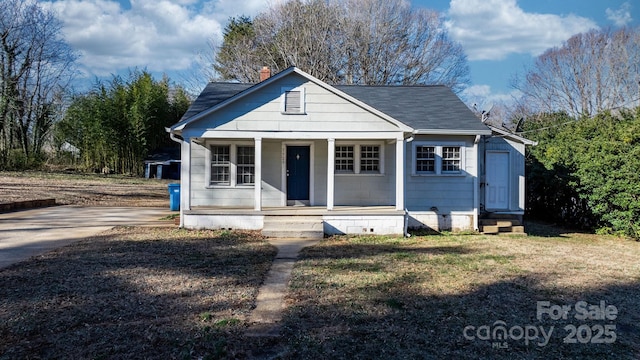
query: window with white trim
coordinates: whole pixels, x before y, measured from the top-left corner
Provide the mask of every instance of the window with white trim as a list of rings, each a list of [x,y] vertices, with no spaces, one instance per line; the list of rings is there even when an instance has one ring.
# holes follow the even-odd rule
[[[255,146],[237,146],[237,168],[236,185],[246,185],[255,183]]]
[[[461,152],[460,146],[442,146],[442,173],[459,173],[461,169]]]
[[[226,145],[227,146],[211,146],[210,151],[211,155],[210,170],[210,183],[213,185],[230,185],[230,170],[231,166],[230,159],[230,146]]]
[[[209,179],[209,186],[235,186],[254,185],[255,181],[255,147],[247,145],[213,145],[209,146],[208,158],[209,164],[207,176]]]
[[[353,144],[348,146],[335,146],[335,171],[339,173],[354,173],[354,159],[355,161],[354,152],[354,148]]]
[[[366,145],[360,147],[360,173],[380,173],[380,145]]]
[[[305,92],[303,87],[299,87],[295,88],[282,88],[281,105],[281,112],[284,114],[305,114]]]
[[[383,160],[383,146],[380,144],[339,144],[335,146],[335,170],[336,174],[380,174],[384,173]]]
[[[416,167],[416,172],[421,173],[435,173],[436,156],[435,147],[433,146],[424,146],[420,145],[415,147]]]
[[[464,164],[464,145],[457,143],[435,143],[415,142],[413,146],[413,175],[458,175],[463,174]]]

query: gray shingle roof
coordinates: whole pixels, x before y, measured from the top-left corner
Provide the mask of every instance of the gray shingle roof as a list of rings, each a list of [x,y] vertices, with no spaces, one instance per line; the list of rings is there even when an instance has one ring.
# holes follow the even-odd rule
[[[446,132],[447,130],[473,132],[488,132],[489,128],[484,125],[447,86],[358,86],[336,85],[335,88],[371,106],[416,130],[433,130]],[[208,84],[181,119],[183,121],[212,107],[254,86],[254,84],[213,82]]]
[[[191,105],[180,121],[185,120],[208,109],[229,98],[255,85],[254,84],[238,83],[214,82],[210,82]]]
[[[439,85],[427,86],[348,86],[340,85],[336,88],[392,117],[416,130],[457,130],[486,132],[489,130],[448,87]]]

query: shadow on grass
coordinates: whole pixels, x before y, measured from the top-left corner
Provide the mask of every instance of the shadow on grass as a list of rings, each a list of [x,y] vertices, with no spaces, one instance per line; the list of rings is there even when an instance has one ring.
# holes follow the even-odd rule
[[[472,283],[470,288],[457,288],[466,274],[476,272],[491,272],[500,262],[509,267],[509,258],[476,252],[463,246],[438,246],[422,249],[400,246],[361,245],[337,243],[333,245],[322,244],[305,250],[291,284],[292,300],[284,318],[281,340],[261,349],[257,357],[271,358],[275,354],[284,359],[444,359],[561,359],[565,358],[596,359],[640,359],[640,282],[633,278],[629,282],[583,291],[544,285],[550,275],[543,273],[520,273],[516,270],[495,274],[495,281]],[[617,308],[618,313],[615,319],[577,318],[576,304],[580,300],[599,309],[602,301]],[[551,305],[572,306],[567,318],[554,320],[547,315],[537,316],[538,301],[549,301]],[[424,290],[434,281],[450,278],[452,283]],[[604,325],[615,326],[613,332],[603,333]],[[367,256],[382,256],[370,262],[363,261]],[[401,264],[393,261],[399,259],[416,260]],[[571,325],[580,330],[572,335]],[[412,259],[413,254],[419,254],[420,259]],[[399,272],[393,268],[407,266]],[[506,335],[499,330],[501,326],[507,331]],[[430,264],[421,268],[420,263]]]
[[[204,354],[215,357],[225,357],[227,338],[242,332],[241,322],[254,305],[255,295],[276,253],[276,249],[253,235],[248,234],[140,228],[118,228],[107,235],[94,237],[5,269],[0,274],[0,359],[39,358],[189,358]],[[148,231],[157,234],[149,239]]]

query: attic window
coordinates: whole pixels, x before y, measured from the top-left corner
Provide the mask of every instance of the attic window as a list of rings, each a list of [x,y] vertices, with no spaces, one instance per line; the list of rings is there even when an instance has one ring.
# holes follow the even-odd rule
[[[296,88],[294,89],[283,89],[283,93],[282,104],[281,109],[284,114],[305,114],[304,92],[304,88]]]

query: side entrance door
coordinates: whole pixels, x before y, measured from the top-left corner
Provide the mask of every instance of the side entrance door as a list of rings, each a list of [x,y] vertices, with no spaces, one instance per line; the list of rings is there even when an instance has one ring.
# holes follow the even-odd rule
[[[489,210],[505,210],[509,208],[509,152],[490,152],[492,151],[486,153],[486,170],[485,193],[485,208]]]
[[[287,146],[286,165],[287,197],[287,205],[309,205],[310,181],[310,146]]]

